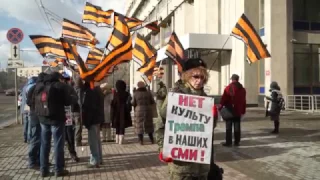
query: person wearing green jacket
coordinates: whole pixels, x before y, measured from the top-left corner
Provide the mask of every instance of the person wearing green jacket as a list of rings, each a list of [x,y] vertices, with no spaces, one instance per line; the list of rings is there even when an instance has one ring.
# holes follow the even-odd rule
[[[173,160],[169,157],[163,157],[162,151],[163,145],[165,128],[168,96],[164,101],[160,110],[160,116],[157,121],[156,126],[157,143],[159,147],[159,159],[163,162],[168,163],[170,180],[207,180],[208,173],[210,169],[210,165],[189,162],[185,162]],[[208,73],[204,61],[198,58],[189,59],[184,63],[183,67],[183,71],[181,74],[181,81],[173,88],[172,92],[194,95],[203,96],[207,96],[203,88],[208,80]]]

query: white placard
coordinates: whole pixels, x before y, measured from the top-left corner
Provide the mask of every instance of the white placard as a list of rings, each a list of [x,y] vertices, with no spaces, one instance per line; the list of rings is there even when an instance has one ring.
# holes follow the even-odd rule
[[[71,113],[71,107],[70,106],[66,106],[65,108],[66,116],[66,124],[64,125],[68,126],[72,126],[73,124]]]
[[[164,140],[163,155],[165,157],[170,157],[175,160],[205,164],[210,164],[213,129],[213,114],[212,109],[214,105],[214,99],[208,97],[198,96],[168,92],[168,101]]]

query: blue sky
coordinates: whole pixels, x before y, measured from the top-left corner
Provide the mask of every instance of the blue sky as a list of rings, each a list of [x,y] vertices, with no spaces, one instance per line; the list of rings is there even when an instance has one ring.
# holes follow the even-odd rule
[[[7,61],[10,55],[10,44],[6,37],[7,31],[11,28],[20,28],[24,33],[24,38],[20,45],[20,49],[30,51],[21,51],[20,56],[26,66],[38,66],[42,64],[43,59],[37,51],[34,45],[28,35],[47,35],[55,37],[59,37],[61,32],[61,25],[57,22],[51,19],[50,15],[47,16],[54,30],[50,29],[49,23],[46,23],[47,19],[43,10],[37,5],[40,5],[40,0],[0,0],[0,58],[1,68],[5,68],[7,65]],[[80,23],[84,7],[86,0],[42,0],[43,6],[63,18],[66,18],[75,22]],[[87,0],[96,5],[101,6],[104,10],[113,9],[118,12],[124,13],[124,7],[126,0]],[[97,37],[101,43],[99,46],[104,46],[112,29],[106,28],[98,28],[93,25],[84,25],[97,33],[96,37]],[[78,50],[82,56],[86,56],[88,49],[82,48]]]

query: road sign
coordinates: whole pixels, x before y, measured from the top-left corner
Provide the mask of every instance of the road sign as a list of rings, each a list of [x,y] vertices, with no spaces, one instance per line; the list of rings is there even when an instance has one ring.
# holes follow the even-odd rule
[[[20,48],[19,44],[11,44],[11,60],[19,60],[20,58]]]
[[[10,68],[16,68],[23,67],[23,61],[21,60],[8,60],[8,62],[7,67]]]
[[[7,37],[8,41],[14,44],[18,44],[19,43],[23,40],[24,36],[24,35],[21,29],[17,28],[11,28],[7,33]]]

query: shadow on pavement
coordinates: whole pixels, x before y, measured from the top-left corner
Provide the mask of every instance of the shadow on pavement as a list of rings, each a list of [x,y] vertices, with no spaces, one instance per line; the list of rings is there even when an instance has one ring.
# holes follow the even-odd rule
[[[270,129],[259,129],[261,133],[251,133],[247,131],[242,133],[241,147],[224,147],[219,144],[214,146],[214,150],[216,154],[216,158],[217,162],[224,162],[255,159],[278,155],[285,153],[296,148],[310,147],[304,143],[315,143],[320,141],[320,130],[310,130],[299,128],[280,128],[280,134],[276,135],[269,133]],[[225,136],[225,133],[215,133],[215,141],[220,140],[224,140]]]

